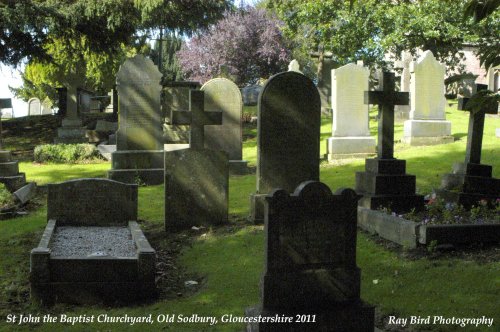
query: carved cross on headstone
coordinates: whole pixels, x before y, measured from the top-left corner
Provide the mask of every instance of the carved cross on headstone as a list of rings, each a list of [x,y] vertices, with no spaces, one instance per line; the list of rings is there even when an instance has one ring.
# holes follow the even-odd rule
[[[174,125],[190,125],[190,148],[195,149],[204,149],[204,125],[222,125],[222,112],[204,112],[204,92],[197,90],[190,90],[189,112],[183,111],[171,111],[171,123]]]
[[[394,147],[394,105],[408,105],[409,101],[409,92],[395,92],[395,73],[384,72],[382,82],[382,91],[365,91],[364,98],[364,104],[377,104],[379,108],[378,123],[378,136],[377,155],[379,159],[394,159],[393,155]]]
[[[467,141],[466,150],[465,163],[471,163],[480,164],[481,160],[482,141],[484,128],[485,114],[496,114],[498,111],[498,103],[489,103],[481,108],[480,110],[472,110],[467,104],[470,98],[459,98],[458,103],[458,110],[470,111]],[[477,84],[477,91],[483,90],[487,87]]]

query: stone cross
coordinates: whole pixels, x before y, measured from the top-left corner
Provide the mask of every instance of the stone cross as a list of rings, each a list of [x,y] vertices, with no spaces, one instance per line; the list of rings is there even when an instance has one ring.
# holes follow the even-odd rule
[[[190,95],[189,112],[183,111],[171,111],[171,122],[175,125],[190,125],[190,148],[195,149],[204,149],[204,125],[222,125],[222,112],[204,112],[204,92],[197,90],[191,90]]]
[[[458,110],[470,111],[467,141],[466,150],[465,163],[471,163],[480,164],[481,158],[482,143],[484,127],[485,114],[496,114],[498,111],[498,103],[489,103],[481,108],[482,109],[476,111],[471,109],[467,104],[470,98],[459,98],[458,103]],[[477,85],[477,90],[479,91],[483,89],[480,85]]]
[[[364,104],[377,104],[379,107],[377,155],[379,159],[394,159],[393,155],[394,147],[394,105],[408,105],[409,101],[409,92],[395,92],[395,77],[394,73],[384,72],[382,82],[382,91],[365,91],[364,98]]]

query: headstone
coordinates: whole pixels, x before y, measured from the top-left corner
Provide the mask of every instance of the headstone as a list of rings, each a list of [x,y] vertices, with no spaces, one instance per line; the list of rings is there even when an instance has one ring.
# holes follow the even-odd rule
[[[199,82],[191,81],[171,81],[163,83],[162,92],[162,97],[163,117],[165,118],[165,122],[163,125],[163,130],[164,142],[167,144],[171,144],[175,145],[188,143],[189,139],[189,127],[184,125],[172,125],[170,117],[171,112],[181,111],[185,111],[189,109],[189,90],[198,90],[200,86]]]
[[[258,85],[251,85],[253,86],[248,86],[241,89],[242,97],[244,106],[253,106],[257,105],[258,99],[258,97],[262,89],[262,86]]]
[[[0,150],[0,183],[3,183],[10,192],[14,192],[22,187],[26,184],[26,180],[25,173],[20,173],[19,168],[18,161],[12,160],[12,155],[10,151]]]
[[[364,91],[368,91],[369,75],[369,71],[367,68],[353,64],[348,64],[332,71],[332,108],[333,114],[332,137],[327,139],[327,158],[329,161],[337,159],[356,157],[360,157],[364,158],[375,153],[375,149],[376,143],[374,138],[370,136],[369,123],[368,105],[364,104]]]
[[[3,118],[13,118],[14,116],[14,111],[11,98],[0,98],[0,117]],[[10,109],[10,111],[7,111],[7,109]]]
[[[46,97],[42,103],[41,112],[42,115],[53,114],[52,109],[53,104],[51,100],[47,97]]]
[[[371,159],[366,159],[365,172],[356,172],[356,191],[363,196],[360,201],[360,206],[371,209],[377,209],[381,207],[389,208],[396,213],[405,213],[414,209],[418,211],[423,208],[423,195],[415,195],[416,189],[416,176],[406,174],[406,164],[405,160],[394,159],[394,105],[408,104],[408,93],[395,91],[394,73],[383,72],[381,83],[383,91],[365,91],[365,104],[377,104],[379,108],[377,158]]]
[[[188,112],[184,111],[171,112],[171,120],[173,124],[190,125],[190,148],[181,150],[165,152],[165,226],[166,230],[189,228],[193,226],[221,224],[227,221],[228,209],[228,183],[229,171],[228,156],[225,151],[210,150],[205,148],[204,126],[221,124],[223,120],[222,112],[204,112],[204,91],[196,90],[190,90],[190,108]]]
[[[79,179],[56,184],[48,184],[47,215],[47,225],[39,245],[31,251],[30,277],[32,298],[47,306],[56,302],[83,303],[88,304],[119,301],[128,302],[151,298],[155,296],[155,251],[149,244],[137,223],[137,186],[105,179]]]
[[[60,99],[60,107],[65,107],[65,116],[62,121],[62,126],[57,129],[57,135],[54,139],[54,144],[71,144],[88,142],[86,135],[86,128],[82,126],[84,125],[78,114],[78,87],[83,84],[83,78],[77,74],[79,73],[71,72],[64,78],[65,90],[59,90],[60,98],[62,98],[61,94],[66,90],[65,102]]]
[[[481,155],[485,116],[487,114],[496,114],[498,109],[498,102],[494,101],[486,103],[473,109],[474,99],[478,98],[475,96],[471,98],[460,98],[457,109],[470,112],[465,161],[464,163],[455,163],[451,174],[446,174],[442,181],[440,189],[436,190],[438,195],[446,201],[457,203],[468,209],[475,205],[477,206],[481,200],[489,200],[492,206],[496,205],[496,201],[500,196],[500,179],[492,177],[492,166],[481,164]],[[487,89],[485,85],[484,87],[478,87],[478,91]]]
[[[40,115],[41,113],[41,103],[39,99],[37,98],[30,98],[28,101],[28,115],[31,116]]]
[[[259,99],[258,112],[259,121],[257,132],[257,178],[256,193],[251,196],[251,212],[250,219],[256,223],[262,223],[264,219],[264,197],[277,187],[292,192],[301,182],[309,180],[319,180],[319,143],[321,112],[321,103],[318,91],[313,82],[304,75],[292,71],[280,73],[271,77],[265,85]]]
[[[236,174],[246,173],[247,167],[247,162],[242,160],[242,99],[240,91],[236,84],[225,78],[215,78],[205,83],[201,88],[204,93],[204,99],[205,103],[204,108],[206,112],[222,111],[222,125],[211,125],[204,127],[205,141],[205,148],[212,150],[224,151],[228,153],[230,172]]]
[[[320,94],[321,102],[321,109],[322,113],[329,115],[331,112],[331,108],[329,102],[331,99],[331,70],[337,67],[337,63],[333,59],[333,55],[331,52],[327,52],[320,50],[320,52],[313,52],[310,54],[312,58],[317,58],[318,74],[317,81],[318,79],[317,88]]]
[[[451,122],[445,119],[445,95],[444,79],[446,68],[436,60],[431,51],[425,51],[416,62],[412,62],[410,66],[411,78],[410,88],[411,92],[411,103],[410,120],[405,121],[403,142],[412,145],[429,145],[451,143],[455,140],[451,135]]]
[[[400,92],[410,92],[410,64],[413,58],[410,52],[406,51],[401,51],[401,60],[398,67],[402,70],[400,81]],[[395,105],[395,121],[402,120],[409,120],[410,107],[409,105]]]
[[[289,71],[294,71],[302,74],[302,72],[300,70],[300,66],[297,60],[295,59],[294,59],[289,63],[288,70]]]
[[[32,182],[30,182],[25,185],[17,190],[13,192],[13,197],[14,195],[16,201],[20,203],[22,205],[26,204],[28,201],[32,199],[36,192],[36,183]]]
[[[111,179],[128,183],[158,184],[163,183],[163,149],[161,128],[162,124],[160,100],[161,88],[160,82],[161,74],[151,60],[141,55],[137,55],[126,60],[117,73],[116,83],[119,99],[119,127],[116,133],[117,141],[117,150],[112,155],[112,168],[107,175]]]
[[[272,323],[266,322],[254,323],[247,326],[248,331],[374,331],[374,307],[364,304],[360,298],[360,270],[356,264],[356,244],[357,202],[359,197],[352,189],[340,189],[334,195],[325,184],[313,181],[301,183],[292,194],[279,188],[266,196],[265,207],[266,258],[263,276],[261,280],[261,306],[246,310],[247,316],[275,317],[290,316],[293,321]],[[296,320],[297,316],[304,317],[305,321],[301,322]]]
[[[84,113],[88,113],[91,111],[91,107],[93,94],[92,92],[81,88],[79,88],[78,91],[78,113],[80,114]]]

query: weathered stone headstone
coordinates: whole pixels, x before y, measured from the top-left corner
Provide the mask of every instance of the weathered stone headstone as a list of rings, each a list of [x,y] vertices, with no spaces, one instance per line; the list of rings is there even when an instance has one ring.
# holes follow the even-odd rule
[[[242,160],[242,99],[240,91],[236,84],[225,78],[215,78],[205,83],[200,89],[204,92],[205,112],[222,111],[222,125],[211,125],[204,127],[205,141],[205,148],[212,150],[217,150],[228,152],[230,172],[237,174],[246,173],[247,167],[247,162]]]
[[[83,125],[82,121],[79,117],[78,112],[78,87],[83,84],[83,78],[76,73],[72,72],[65,77],[64,82],[66,89],[58,90],[61,98],[61,94],[66,90],[66,95],[65,102],[60,101],[60,107],[65,107],[65,116],[62,121],[62,126],[57,129],[57,137],[54,138],[54,143],[59,144],[65,144],[84,143],[88,141],[85,136],[86,134],[86,129]]]
[[[3,150],[2,152],[0,149],[0,183],[3,183],[10,192],[13,192],[24,186],[26,183],[25,173],[20,173],[19,168],[18,161],[12,160],[12,155],[10,151]]]
[[[261,306],[246,310],[247,316],[277,317],[286,316],[293,317],[291,322],[280,322],[274,323],[265,322],[249,324],[246,331],[374,331],[374,307],[364,304],[360,298],[360,270],[356,264],[356,233],[358,196],[352,189],[342,189],[333,194],[325,184],[313,181],[301,183],[292,194],[280,189],[266,196],[265,207],[266,256],[263,276],[261,280]],[[306,318],[304,322],[296,321],[297,315]]]
[[[163,115],[165,119],[165,123],[163,125],[163,133],[165,145],[172,145],[187,144],[189,140],[189,128],[185,125],[174,125],[171,123],[170,114],[177,111],[185,111],[189,109],[189,90],[196,90],[200,88],[199,82],[191,81],[171,81],[163,83],[162,92],[162,99]],[[168,146],[165,150],[171,150]]]
[[[366,157],[375,153],[375,149],[376,143],[374,138],[370,136],[369,123],[368,105],[364,104],[364,91],[368,91],[369,75],[369,71],[367,68],[353,64],[348,64],[332,71],[332,108],[333,114],[332,137],[327,138],[327,159],[330,161],[336,159],[355,157]]]
[[[56,184],[48,184],[47,215],[47,225],[39,245],[31,251],[30,277],[32,298],[46,305],[50,305],[55,302],[92,303],[118,300],[127,302],[154,297],[155,291],[155,251],[149,244],[137,223],[137,185],[127,184],[105,179],[79,179]]]
[[[451,135],[451,121],[446,121],[445,114],[445,95],[444,79],[446,68],[436,60],[431,51],[425,51],[416,62],[412,62],[410,66],[411,76],[410,90],[411,92],[411,103],[410,120],[404,121],[404,133],[403,142],[412,145],[427,145],[451,143],[455,140]]]
[[[437,190],[437,194],[447,201],[457,203],[469,209],[484,199],[494,203],[500,196],[500,179],[492,177],[492,166],[481,164],[481,155],[485,116],[487,114],[496,114],[498,109],[498,102],[485,103],[478,108],[470,108],[474,103],[474,98],[459,98],[458,109],[470,112],[465,160],[465,163],[456,163],[451,174],[446,174],[442,181],[441,188]],[[485,90],[486,86],[478,87],[478,91]]]
[[[193,226],[221,224],[227,221],[228,207],[228,183],[229,171],[228,156],[225,151],[210,150],[205,148],[205,139],[204,126],[221,124],[223,120],[222,112],[204,112],[204,91],[190,90],[190,111],[171,112],[171,120],[173,124],[190,125],[190,149],[185,149],[165,152],[165,226],[166,230],[189,228]]]
[[[394,159],[394,105],[401,104],[408,104],[408,93],[395,91],[394,73],[384,72],[381,83],[383,91],[365,91],[365,104],[379,104],[377,159],[366,159],[365,172],[356,172],[356,191],[363,196],[360,201],[360,206],[372,209],[383,207],[389,208],[396,213],[410,212],[413,208],[418,211],[423,208],[423,196],[415,194],[416,188],[416,176],[406,174],[406,164],[405,160]]]
[[[42,103],[41,109],[41,113],[42,115],[53,114],[52,109],[53,104],[51,100],[47,97],[46,97]]]
[[[400,92],[410,92],[410,77],[411,79],[410,70],[410,64],[413,58],[410,52],[406,51],[401,51],[401,60],[398,64],[402,71],[400,81]],[[409,119],[410,105],[395,105],[395,120],[405,120]]]
[[[302,74],[302,72],[300,70],[300,66],[297,60],[295,59],[294,59],[289,63],[288,70],[289,71],[294,71]]]
[[[116,83],[119,99],[119,127],[116,133],[117,141],[117,150],[112,155],[112,168],[107,175],[111,179],[128,183],[135,183],[139,181],[146,184],[159,184],[163,182],[163,162],[162,125],[160,99],[161,88],[160,81],[162,76],[152,61],[141,55],[137,55],[126,60],[117,73]]]
[[[319,52],[314,52],[310,53],[311,57],[317,60],[318,73],[317,82],[317,88],[319,92],[321,100],[321,111],[324,113],[329,115],[331,112],[331,108],[329,104],[331,97],[331,70],[337,67],[337,63],[332,59],[334,55],[330,52],[326,52],[320,48]]]
[[[257,223],[262,223],[264,216],[264,197],[275,188],[281,188],[290,192],[294,190],[301,182],[309,180],[319,180],[319,142],[321,114],[321,103],[318,91],[314,84],[310,79],[303,75],[292,71],[280,73],[271,77],[267,82],[260,96],[258,109],[257,166],[257,180],[256,193],[251,196],[251,212],[250,219]]]
[[[41,103],[39,99],[37,98],[30,98],[28,101],[28,114],[29,116],[40,115],[41,113]]]

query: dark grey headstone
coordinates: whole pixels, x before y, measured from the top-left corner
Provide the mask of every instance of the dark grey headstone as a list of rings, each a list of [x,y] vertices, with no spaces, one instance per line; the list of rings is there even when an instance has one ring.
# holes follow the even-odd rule
[[[58,224],[81,225],[90,226],[127,225],[128,221],[137,220],[137,185],[133,184],[125,184],[120,182],[104,179],[78,179],[56,184],[48,184],[48,199],[47,218],[57,220]]]
[[[236,84],[225,78],[215,78],[204,84],[201,89],[204,93],[204,105],[205,111],[222,111],[222,125],[217,125],[205,126],[205,148],[213,150],[227,151],[230,160],[242,160],[242,126],[241,122],[242,108],[242,99],[240,91]]]
[[[165,152],[165,226],[167,230],[187,228],[194,226],[220,224],[227,221],[228,207],[228,186],[229,168],[227,155],[225,152],[202,149],[185,149]]]
[[[304,75],[294,72],[283,72],[270,78],[264,87],[259,101],[258,144],[257,193],[266,194],[278,187],[291,192],[302,182],[308,180],[319,180],[319,143],[321,107],[318,92],[312,81]]]
[[[118,151],[125,150],[163,150],[162,137],[162,129],[160,98],[161,89],[160,80],[162,75],[152,61],[141,55],[137,55],[134,57],[126,60],[124,64],[119,69],[116,80],[119,99],[119,128],[117,132],[117,147]]]
[[[261,287],[262,301],[259,312],[263,316],[273,316],[277,314],[286,313],[290,316],[297,314],[316,314],[316,322],[304,324],[311,331],[374,331],[374,308],[363,304],[360,299],[360,271],[356,264],[356,232],[358,195],[352,189],[342,189],[333,194],[325,184],[314,181],[308,181],[299,185],[292,195],[283,190],[276,190],[266,197],[265,210],[266,258]],[[260,323],[259,331],[272,331],[273,327],[288,331],[297,324],[280,324]]]

